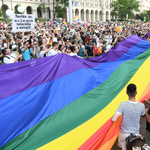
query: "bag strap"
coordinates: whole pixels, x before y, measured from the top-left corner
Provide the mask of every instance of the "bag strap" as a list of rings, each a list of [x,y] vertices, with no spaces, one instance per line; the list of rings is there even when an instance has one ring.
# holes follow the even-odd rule
[[[5,55],[4,56],[4,57],[9,59],[11,58]]]

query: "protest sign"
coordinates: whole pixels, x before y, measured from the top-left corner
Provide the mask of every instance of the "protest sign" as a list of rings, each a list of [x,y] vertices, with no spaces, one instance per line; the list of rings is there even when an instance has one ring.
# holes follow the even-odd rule
[[[28,30],[30,28],[34,29],[35,21],[35,15],[20,14],[15,14],[13,15],[12,26],[12,31],[15,32],[24,32]]]

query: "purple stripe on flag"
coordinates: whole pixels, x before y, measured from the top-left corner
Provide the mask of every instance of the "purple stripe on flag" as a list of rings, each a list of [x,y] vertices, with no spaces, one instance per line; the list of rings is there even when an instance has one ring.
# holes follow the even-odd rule
[[[90,59],[81,59],[77,57],[72,57],[65,54],[60,54],[53,56],[42,58],[27,61],[11,64],[0,66],[0,99],[2,99],[12,95],[31,88],[42,84],[59,78],[83,68],[89,69],[97,66],[102,62],[109,62],[114,61],[121,57],[123,55],[130,49],[139,42],[142,40],[137,36],[132,36],[124,40],[118,45],[114,48],[113,48],[107,53],[103,55],[89,60]]]

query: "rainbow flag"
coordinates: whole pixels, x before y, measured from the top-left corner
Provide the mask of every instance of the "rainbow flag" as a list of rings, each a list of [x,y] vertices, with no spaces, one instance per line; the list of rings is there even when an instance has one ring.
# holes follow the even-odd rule
[[[79,22],[80,22],[80,18],[79,15],[75,16],[73,19],[75,24]]]
[[[2,41],[3,41],[1,37],[0,39],[0,46],[2,46]]]
[[[148,83],[150,79],[150,56],[150,42],[143,40],[135,35],[123,40],[120,44],[119,44],[103,55],[95,58],[83,59],[74,56],[72,57],[65,54],[60,54],[53,56],[0,66],[0,120],[0,132],[1,136],[0,141],[0,150],[36,150],[78,150],[110,150],[118,135],[121,122],[121,117],[114,123],[111,122],[111,118],[120,104],[120,102],[128,100],[126,93],[126,86],[130,83],[135,83],[138,88],[137,100],[141,100],[143,97],[148,96],[150,86]]]
[[[50,45],[51,47],[53,43],[53,39],[51,39],[50,41]]]

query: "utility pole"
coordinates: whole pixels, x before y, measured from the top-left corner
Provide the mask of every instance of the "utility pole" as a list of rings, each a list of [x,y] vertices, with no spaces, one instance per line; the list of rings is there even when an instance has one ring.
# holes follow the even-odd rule
[[[4,1],[2,0],[3,13],[5,22],[7,23],[6,20],[4,7]]]
[[[51,19],[51,13],[50,4],[50,0],[49,1],[49,19]]]
[[[53,1],[53,21],[55,19],[54,8],[54,0]]]
[[[13,12],[12,1],[13,0],[10,0],[11,4],[11,9]]]
[[[72,0],[69,0],[69,22],[71,25],[73,20],[72,17]]]

